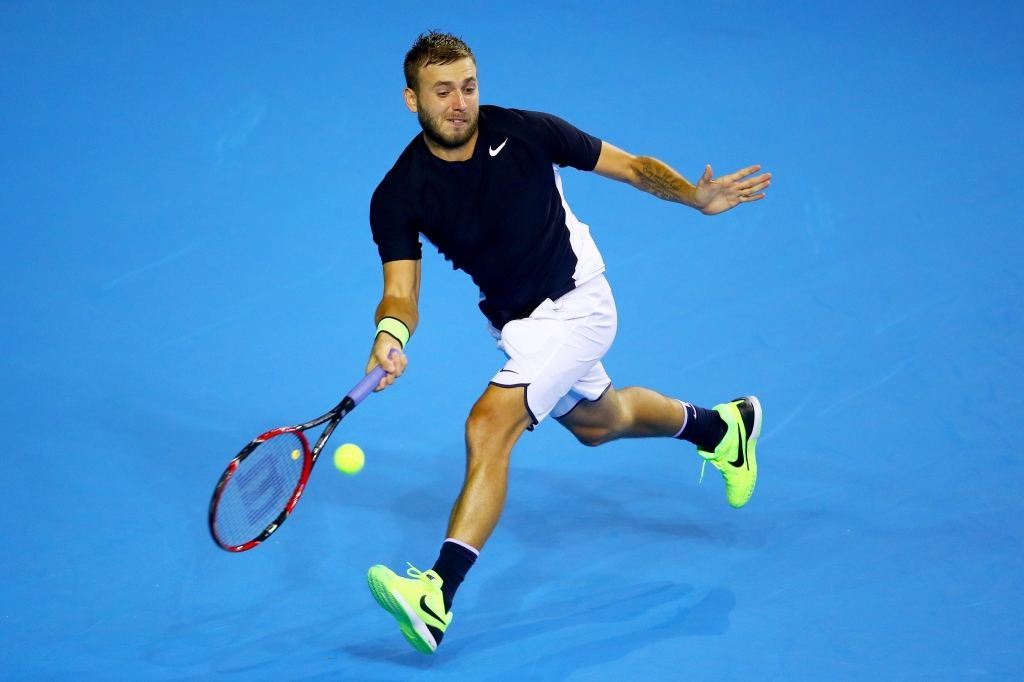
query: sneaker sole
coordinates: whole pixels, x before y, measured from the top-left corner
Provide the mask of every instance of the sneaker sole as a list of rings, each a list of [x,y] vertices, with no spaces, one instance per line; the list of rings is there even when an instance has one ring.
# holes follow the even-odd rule
[[[391,589],[386,580],[379,578],[372,570],[368,574],[367,579],[370,590],[378,604],[392,615],[397,621],[403,635],[416,650],[426,654],[433,654],[436,649],[436,643],[426,624],[407,603],[397,591]]]
[[[731,504],[735,508],[740,508],[746,505],[753,493],[753,491],[756,486],[757,473],[756,444],[759,437],[762,425],[762,409],[759,400],[754,396],[747,396],[746,400],[751,403],[754,411],[754,421],[751,434],[748,434],[746,447],[746,451],[749,465],[751,465],[754,473],[754,480],[749,494],[742,504],[737,507]]]
[[[752,435],[748,436],[748,441],[755,441],[759,438],[762,422],[762,411],[761,406],[758,400],[755,396],[747,396],[747,400],[751,403],[754,409],[754,423],[752,431]]]

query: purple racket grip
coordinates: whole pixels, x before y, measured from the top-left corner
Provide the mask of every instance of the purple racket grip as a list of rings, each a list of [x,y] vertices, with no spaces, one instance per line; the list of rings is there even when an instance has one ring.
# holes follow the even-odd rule
[[[378,365],[357,384],[346,396],[351,398],[357,407],[373,390],[379,384],[380,380],[386,376],[387,372]],[[397,349],[393,349],[389,356],[390,359],[401,353]]]

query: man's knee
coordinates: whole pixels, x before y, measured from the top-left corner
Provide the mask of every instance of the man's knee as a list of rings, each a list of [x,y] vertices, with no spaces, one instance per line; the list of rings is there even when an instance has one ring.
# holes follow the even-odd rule
[[[606,426],[594,427],[576,427],[571,430],[573,434],[581,444],[590,447],[596,447],[616,439],[618,435],[616,431]]]
[[[492,437],[499,428],[499,416],[492,405],[483,404],[483,401],[478,401],[473,407],[466,422],[466,436],[467,444],[472,445],[483,442]]]
[[[526,427],[530,421],[523,402],[521,387],[520,389],[504,389],[488,391],[473,407],[466,422],[466,440],[471,454],[478,451],[504,450],[504,447],[492,447],[510,440],[514,442]]]
[[[580,404],[570,415],[575,415],[568,420],[562,422],[573,434],[582,445],[594,447],[616,440],[628,431],[632,418],[628,404],[621,401],[618,394],[609,391],[599,401]]]

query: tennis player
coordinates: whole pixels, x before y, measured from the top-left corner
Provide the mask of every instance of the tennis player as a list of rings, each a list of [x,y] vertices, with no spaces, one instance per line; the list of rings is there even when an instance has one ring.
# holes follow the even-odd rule
[[[454,505],[439,556],[431,571],[407,570],[407,579],[378,564],[369,570],[368,582],[375,599],[396,618],[404,637],[420,652],[434,653],[452,620],[452,599],[497,524],[504,507],[511,449],[523,433],[551,416],[588,447],[622,438],[671,437],[695,443],[698,454],[722,472],[729,504],[742,508],[753,494],[757,473],[755,447],[761,424],[761,408],[755,396],[741,398],[706,409],[637,386],[615,390],[601,362],[617,331],[616,309],[602,258],[586,224],[579,221],[566,202],[558,168],[568,166],[632,185],[663,200],[678,202],[710,216],[762,198],[771,178],[755,165],[715,180],[709,165],[695,186],[657,158],[631,155],[549,114],[480,104],[476,61],[470,48],[459,38],[436,31],[421,35],[405,57],[405,104],[423,127],[373,193],[370,210],[371,232],[383,263],[384,295],[376,311],[377,332],[366,371],[380,364],[388,373],[376,390],[392,384],[407,369],[407,356],[388,354],[405,346],[417,328],[422,233],[455,268],[466,271],[480,290],[479,306],[506,360],[471,410],[466,424],[467,466],[464,485]]]

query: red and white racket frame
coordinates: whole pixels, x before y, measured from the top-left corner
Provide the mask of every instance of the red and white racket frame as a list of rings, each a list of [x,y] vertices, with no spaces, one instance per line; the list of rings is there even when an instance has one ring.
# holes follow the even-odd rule
[[[217,483],[209,506],[208,517],[209,529],[214,542],[220,547],[230,552],[243,552],[253,548],[263,542],[281,526],[295,508],[305,489],[310,474],[326,442],[341,420],[365,399],[387,374],[384,370],[378,365],[361,380],[335,408],[318,418],[300,425],[277,428],[260,435],[246,446],[229,464]],[[216,515],[223,491],[243,460],[261,444],[272,438],[286,433],[295,433],[299,438],[303,447],[304,462],[302,474],[298,483],[282,512],[255,538],[240,545],[232,545],[222,542],[217,531]],[[303,431],[329,422],[311,450]],[[393,349],[392,356],[399,351]]]
[[[242,552],[252,548],[261,543],[281,525],[297,504],[304,490],[314,463],[308,442],[302,430],[296,427],[281,427],[267,432],[257,437],[237,456],[232,460],[218,482],[212,498],[209,513],[209,525],[214,541],[225,550],[233,552]],[[217,530],[216,515],[222,492],[243,460],[261,444],[275,437],[287,433],[293,433],[298,436],[303,448],[303,469],[298,483],[282,513],[256,538],[242,545],[232,546],[222,541]]]

